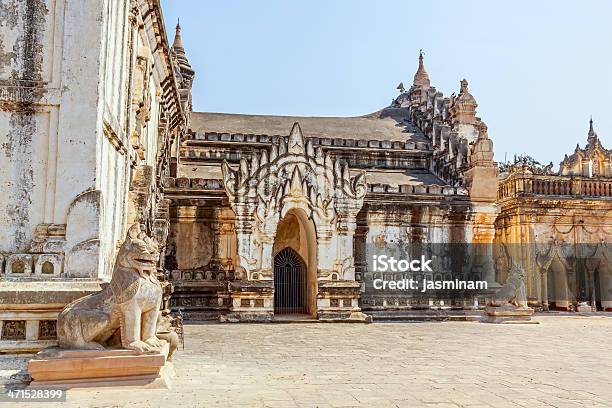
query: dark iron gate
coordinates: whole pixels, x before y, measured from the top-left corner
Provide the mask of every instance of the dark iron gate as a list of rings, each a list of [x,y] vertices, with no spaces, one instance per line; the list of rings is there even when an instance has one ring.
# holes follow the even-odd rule
[[[292,249],[287,247],[279,252],[274,258],[274,302],[275,314],[304,314],[308,313],[307,306],[307,292],[306,267],[305,263],[299,255]]]

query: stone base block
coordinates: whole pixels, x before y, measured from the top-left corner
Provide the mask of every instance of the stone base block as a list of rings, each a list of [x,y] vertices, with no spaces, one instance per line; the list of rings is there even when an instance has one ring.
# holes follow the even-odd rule
[[[459,309],[443,310],[436,307],[422,308],[407,307],[403,308],[392,308],[368,309],[364,311],[371,316],[375,322],[383,321],[394,322],[402,321],[409,322],[436,321],[481,321],[483,317],[484,307],[480,309]]]
[[[0,343],[0,352],[5,353],[30,353],[37,352],[42,349],[48,347],[56,347],[58,344],[57,340],[2,340]]]
[[[219,323],[234,323],[245,322],[256,323],[271,322],[274,317],[274,313],[271,311],[239,311],[235,312],[231,312],[227,314],[219,316]]]
[[[592,307],[592,306],[585,302],[582,302],[577,306],[576,311],[579,312],[592,312],[596,311],[596,309]]]
[[[318,310],[318,320],[325,322],[338,322],[361,323],[372,323],[372,317],[363,313],[360,310],[354,311],[326,309],[324,310]]]
[[[59,280],[47,281],[43,280],[33,281],[24,281],[10,280],[4,281],[0,278],[0,352],[36,352],[44,348],[57,345],[56,334],[56,321],[58,313],[69,303],[79,298],[99,291],[104,284],[95,280],[87,281]]]
[[[358,281],[329,281],[319,282],[317,300],[317,318],[322,321],[353,321],[364,322],[371,321],[369,316],[362,313],[359,305],[359,301],[361,285]]]
[[[231,281],[228,286],[231,298],[230,312],[227,315],[219,317],[221,322],[267,322],[272,321],[274,313],[274,285],[273,281]]]
[[[487,306],[485,310],[483,321],[487,323],[528,323],[537,324],[538,322],[532,320],[531,318],[534,312],[534,309],[527,307],[521,307],[517,308],[513,306],[505,306],[499,307]]]
[[[64,350],[56,348],[45,349],[38,353],[28,364],[28,371],[33,380],[29,387],[36,388],[54,387],[59,388],[97,388],[101,387],[142,388],[171,388],[171,379],[174,375],[172,364],[167,362],[169,346],[166,342],[159,351],[143,354],[139,354],[134,350],[112,349],[102,351],[82,350]]]
[[[353,322],[373,323],[373,319],[372,316],[363,313],[363,312],[359,311],[358,312],[354,312],[349,315],[348,321]]]

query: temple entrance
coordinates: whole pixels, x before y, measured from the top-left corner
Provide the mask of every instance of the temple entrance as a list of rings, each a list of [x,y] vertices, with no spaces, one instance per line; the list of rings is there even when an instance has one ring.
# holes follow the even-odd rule
[[[308,314],[307,301],[307,270],[305,262],[302,259],[293,249],[287,247],[280,251],[274,258],[274,304],[275,314]]]
[[[302,209],[291,209],[278,223],[273,249],[274,293],[274,315],[293,315],[292,319],[299,315],[304,318],[316,317],[317,284],[316,280],[317,272],[317,244],[314,224]]]

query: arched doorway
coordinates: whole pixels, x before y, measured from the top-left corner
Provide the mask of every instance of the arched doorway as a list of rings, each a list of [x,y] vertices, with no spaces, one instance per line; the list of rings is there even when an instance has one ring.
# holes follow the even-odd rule
[[[274,315],[287,314],[296,314],[316,316],[317,284],[317,241],[314,223],[301,208],[295,208],[288,211],[280,221],[277,226],[273,249],[274,284],[275,291],[274,300]]]
[[[275,314],[308,314],[307,295],[307,270],[305,262],[296,251],[288,246],[276,254],[274,258],[274,310]]]

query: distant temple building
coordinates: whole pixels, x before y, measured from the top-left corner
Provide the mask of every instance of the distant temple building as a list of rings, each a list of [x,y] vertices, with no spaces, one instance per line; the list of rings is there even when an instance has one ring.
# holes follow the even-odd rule
[[[432,86],[421,53],[412,85],[381,110],[361,117],[296,117],[192,112],[191,91],[195,73],[188,60],[178,25],[172,47],[168,41],[158,0],[143,2],[112,0],[116,14],[96,10],[84,16],[80,7],[70,2],[61,12],[41,1],[18,4],[0,30],[0,172],[0,349],[32,350],[55,342],[55,317],[67,303],[108,283],[118,245],[132,222],[139,221],[146,232],[155,236],[166,253],[157,269],[168,281],[165,307],[180,310],[189,318],[234,321],[272,320],[288,314],[327,320],[364,320],[366,314],[382,317],[477,311],[489,293],[465,295],[374,290],[374,279],[483,280],[493,288],[504,283],[513,264],[524,270],[529,304],[540,310],[612,310],[612,151],[603,148],[591,124],[586,145],[563,159],[558,172],[525,160],[499,166],[493,159],[493,145],[484,122],[476,116],[477,103],[463,79],[457,95],[446,97]],[[383,252],[403,254],[421,246],[449,263],[433,272],[376,272],[370,265],[372,257]]]
[[[544,309],[569,310],[580,308],[587,310],[612,310],[612,151],[604,148],[598,138],[591,119],[585,149],[577,145],[574,153],[561,161],[558,173],[552,172],[552,163],[544,167],[533,166],[518,160],[503,174],[499,184],[498,200],[500,213],[496,221],[496,242],[511,243],[514,251],[513,256],[521,261],[527,272],[527,284],[529,299],[536,305]]]

